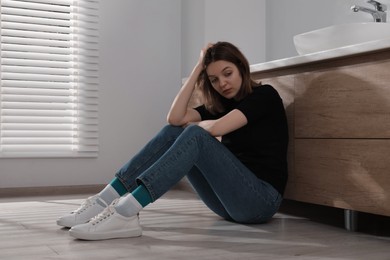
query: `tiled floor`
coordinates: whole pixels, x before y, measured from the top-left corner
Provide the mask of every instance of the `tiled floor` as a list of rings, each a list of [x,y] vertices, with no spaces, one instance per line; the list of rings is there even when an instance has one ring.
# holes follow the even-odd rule
[[[337,223],[315,220],[318,209],[308,210],[306,216],[302,212],[302,205],[290,205],[285,208],[284,213],[278,213],[270,223],[259,225],[243,225],[223,221],[211,212],[190,193],[179,191],[173,191],[141,212],[141,221],[144,232],[142,237],[91,242],[76,240],[70,237],[67,229],[56,226],[55,221],[57,217],[78,207],[85,195],[0,199],[0,259],[162,259],[257,259],[333,259],[367,259],[371,260],[390,259],[390,236],[385,235],[375,236],[370,233],[348,232]],[[323,217],[337,219],[337,212],[325,211]]]

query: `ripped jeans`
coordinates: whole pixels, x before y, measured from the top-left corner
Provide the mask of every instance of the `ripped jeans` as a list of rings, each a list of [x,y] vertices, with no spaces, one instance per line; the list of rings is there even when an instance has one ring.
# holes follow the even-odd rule
[[[191,125],[185,128],[167,125],[137,154],[116,173],[117,177],[131,193],[141,182],[146,187],[154,202],[182,179],[186,176],[199,197],[211,210],[224,219],[240,223],[262,223],[268,221],[277,212],[283,198],[274,187],[258,178],[244,165],[221,143],[202,128],[195,125]]]

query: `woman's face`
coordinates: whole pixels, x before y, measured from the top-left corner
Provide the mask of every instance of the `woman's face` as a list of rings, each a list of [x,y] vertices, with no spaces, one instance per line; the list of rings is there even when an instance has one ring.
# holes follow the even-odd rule
[[[207,67],[206,70],[209,79],[213,87],[219,94],[228,99],[234,98],[238,93],[242,85],[242,78],[240,73],[236,65],[230,62],[221,60],[210,63]]]

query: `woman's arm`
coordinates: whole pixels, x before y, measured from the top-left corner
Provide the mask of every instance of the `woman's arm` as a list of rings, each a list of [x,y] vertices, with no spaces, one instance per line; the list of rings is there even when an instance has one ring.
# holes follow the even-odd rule
[[[193,69],[189,77],[184,84],[178,93],[173,102],[167,116],[167,122],[172,125],[182,126],[190,122],[195,122],[201,120],[200,114],[194,109],[187,107],[195,87],[196,82],[198,78],[203,70],[203,62],[204,56],[208,48],[213,45],[210,44],[201,50],[199,59],[197,63]]]
[[[200,121],[200,116],[198,112],[192,108],[188,108],[188,104],[190,100],[195,87],[196,82],[203,68],[199,65],[196,65],[189,77],[179,91],[174,100],[168,113],[167,118],[168,123],[172,125],[181,126],[191,121]]]
[[[235,109],[230,112],[224,116],[216,120],[207,120],[199,122],[197,122],[191,123],[197,125],[203,128],[207,131],[213,136],[222,136],[240,128],[244,126],[248,123],[246,116],[239,110]]]

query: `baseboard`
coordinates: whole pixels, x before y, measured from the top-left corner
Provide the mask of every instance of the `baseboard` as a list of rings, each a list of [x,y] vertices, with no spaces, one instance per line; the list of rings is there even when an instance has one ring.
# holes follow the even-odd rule
[[[100,192],[107,184],[97,184],[95,185],[87,185],[65,186],[59,186],[37,187],[26,187],[4,188],[0,188],[0,198],[14,197],[37,196],[50,196],[63,195],[86,194],[92,194]],[[173,189],[181,190],[190,192],[195,193],[192,187],[189,183],[185,176],[180,182],[173,187]]]
[[[50,196],[61,195],[84,194],[93,194],[98,192],[102,190],[106,185],[78,185],[76,186],[60,186],[38,187],[27,187],[5,188],[0,188],[0,198],[14,197],[33,196]]]

